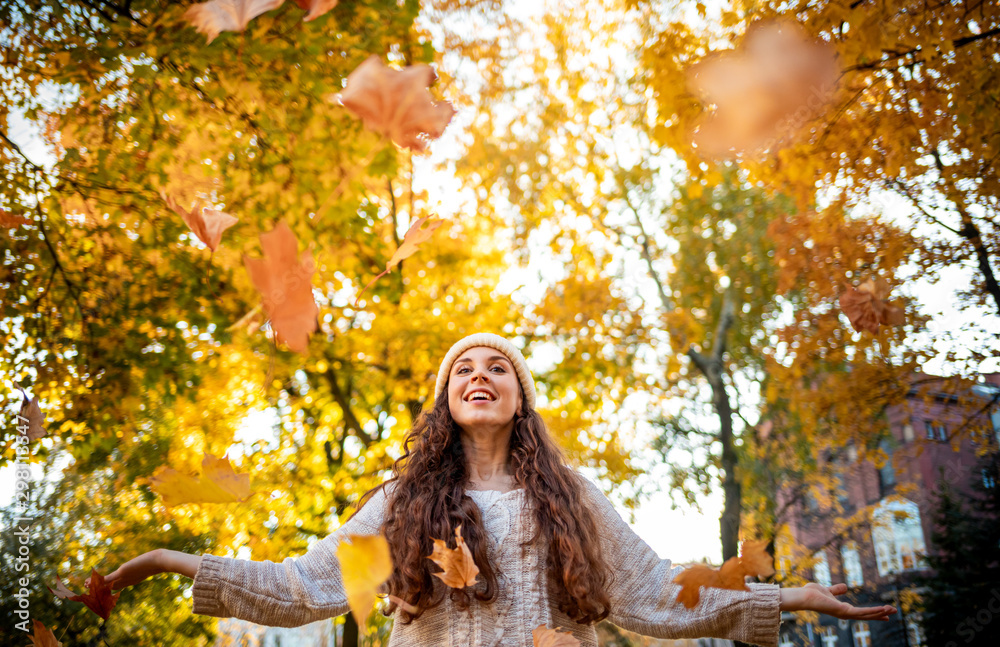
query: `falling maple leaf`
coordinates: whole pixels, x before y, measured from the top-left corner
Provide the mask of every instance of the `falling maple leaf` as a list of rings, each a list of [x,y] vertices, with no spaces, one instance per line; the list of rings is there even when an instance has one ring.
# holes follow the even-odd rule
[[[420,245],[430,239],[436,229],[440,227],[444,221],[440,220],[431,221],[429,217],[423,217],[414,222],[408,230],[401,244],[387,264],[385,269],[367,284],[358,294],[355,301],[355,306],[365,291],[380,278],[388,273],[402,261],[416,253]]]
[[[766,547],[768,542],[764,540],[751,541],[749,540],[742,543],[740,561],[746,575],[757,577],[769,577],[774,575],[775,571],[773,567],[773,557],[767,552]]]
[[[461,535],[461,523],[455,528],[456,548],[449,549],[445,540],[433,539],[434,545],[432,554],[427,557],[444,570],[442,572],[433,574],[444,582],[449,587],[461,589],[475,584],[479,570],[474,561],[473,555]]]
[[[710,156],[725,157],[735,152],[750,153],[765,150],[782,141],[789,139],[806,124],[823,112],[832,100],[839,74],[834,51],[829,45],[812,41],[798,25],[785,21],[758,22],[749,29],[740,47],[735,50],[711,54],[688,70],[688,88],[705,103],[715,108],[697,127],[694,139],[699,149]]]
[[[94,569],[87,581],[88,594],[76,594],[65,586],[61,579],[57,576],[57,588],[46,587],[59,598],[81,602],[102,619],[107,620],[111,611],[117,603],[120,593],[113,595],[110,586],[106,583],[105,578]]]
[[[270,232],[259,235],[265,259],[254,259],[244,256],[244,262],[254,284],[262,296],[265,310],[277,335],[292,351],[307,354],[309,336],[317,327],[318,308],[313,297],[311,280],[315,267],[311,253],[305,250],[299,259],[297,240],[288,225],[282,221]]]
[[[865,330],[877,334],[880,325],[898,326],[904,323],[904,314],[902,308],[891,304],[886,301],[891,289],[889,285],[884,279],[869,279],[856,288],[848,286],[838,299],[841,309],[848,318],[853,328],[858,332]]]
[[[337,557],[340,564],[343,583],[349,606],[359,628],[364,632],[368,615],[377,598],[377,590],[393,571],[388,543],[385,538],[379,535],[347,535],[346,541],[342,541],[337,548]]]
[[[184,13],[184,17],[198,32],[207,35],[209,45],[221,31],[243,31],[252,19],[283,4],[284,0],[211,0],[211,1],[193,5]]]
[[[47,435],[47,431],[43,428],[44,418],[39,406],[38,398],[35,395],[29,402],[26,392],[21,388],[23,398],[18,417],[19,423],[27,421],[27,436],[29,440],[36,440]]]
[[[386,66],[377,55],[372,55],[348,75],[345,89],[338,96],[341,104],[363,120],[366,127],[386,135],[399,146],[419,152],[426,151],[428,140],[440,137],[456,111],[449,102],[435,102],[427,89],[437,78],[433,68],[425,64],[409,66],[402,70],[395,70]]]
[[[766,577],[774,574],[771,557],[765,550],[767,541],[743,541],[741,556],[728,559],[718,571],[704,564],[693,565],[674,577],[673,582],[681,586],[676,600],[689,609],[696,607],[700,599],[700,586],[736,590],[749,590],[745,583],[746,576]]]
[[[16,215],[8,211],[0,210],[0,227],[5,229],[18,227],[18,226],[29,223],[31,221],[24,216]]]
[[[214,252],[219,246],[223,232],[238,222],[237,218],[227,213],[201,206],[197,203],[189,210],[184,209],[176,202],[161,192],[163,198],[168,206],[183,218],[186,223],[199,239]]]
[[[689,609],[696,606],[700,598],[699,590],[701,586],[721,588],[719,572],[706,565],[698,564],[687,568],[673,579],[673,583],[681,585],[676,599]]]
[[[33,635],[28,636],[32,641],[33,647],[61,647],[62,643],[57,640],[51,630],[46,627],[43,623],[36,619],[33,621],[34,631]]]
[[[570,633],[549,628],[544,625],[540,625],[532,631],[533,643],[533,647],[580,647],[581,643]]]
[[[293,0],[300,9],[309,11],[303,22],[309,22],[323,15],[338,5],[338,0]]]
[[[171,507],[187,503],[228,503],[244,501],[251,495],[249,475],[236,473],[226,457],[219,458],[211,454],[205,454],[202,464],[202,473],[200,477],[188,475],[168,466],[160,466],[148,480],[150,487],[162,497],[164,505]]]

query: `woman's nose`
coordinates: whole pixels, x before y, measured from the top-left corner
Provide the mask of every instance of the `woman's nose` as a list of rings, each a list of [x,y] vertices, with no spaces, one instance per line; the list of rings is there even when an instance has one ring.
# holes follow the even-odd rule
[[[486,382],[490,381],[489,380],[488,376],[485,372],[481,372],[477,371],[472,377],[472,381],[476,381],[480,379]]]

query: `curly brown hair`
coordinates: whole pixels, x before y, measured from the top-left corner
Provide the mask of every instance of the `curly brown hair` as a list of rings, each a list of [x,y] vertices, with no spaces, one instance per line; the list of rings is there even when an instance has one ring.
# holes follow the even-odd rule
[[[465,491],[469,478],[460,429],[451,416],[446,388],[437,398],[432,409],[421,414],[404,440],[403,454],[394,464],[393,477],[380,487],[396,485],[388,490],[387,505],[382,531],[388,542],[395,568],[382,589],[416,607],[414,614],[401,609],[397,620],[407,624],[444,600],[447,591],[460,610],[471,604],[470,589],[447,589],[431,573],[432,538],[451,538],[455,527],[462,523],[462,532],[485,584],[475,587],[473,595],[484,603],[495,599],[498,591],[496,566],[488,559],[486,533],[480,511]],[[549,434],[540,415],[524,401],[515,419],[510,442],[510,465],[513,477],[532,503],[537,529],[530,542],[543,538],[548,546],[549,586],[559,609],[579,624],[597,623],[610,614],[607,586],[612,574],[601,556],[595,519],[584,502],[581,478],[564,464],[562,453]],[[362,503],[379,489],[375,488],[363,497]],[[386,613],[394,612],[396,605],[391,602]]]

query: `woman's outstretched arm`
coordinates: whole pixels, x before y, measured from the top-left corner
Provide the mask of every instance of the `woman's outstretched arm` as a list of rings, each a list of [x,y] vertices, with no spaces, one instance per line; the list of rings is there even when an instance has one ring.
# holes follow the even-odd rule
[[[312,546],[305,555],[295,558],[289,557],[280,562],[243,560],[206,554],[201,556],[161,549],[144,554],[124,564],[105,578],[114,590],[137,583],[150,576],[164,572],[178,573],[195,579],[192,591],[194,613],[219,617],[233,617],[268,626],[294,627],[346,613],[348,608],[339,562],[336,556],[337,545],[349,534],[370,535],[379,534],[385,509],[386,494],[384,488],[374,494],[368,502],[339,529]]]
[[[587,480],[584,486],[586,499],[595,515],[602,541],[602,552],[612,572],[610,587],[611,609],[609,620],[625,629],[659,638],[689,638],[712,637],[736,640],[766,647],[776,647],[779,638],[780,611],[810,609],[837,616],[876,619],[887,617],[886,607],[859,609],[838,601],[832,595],[844,592],[839,590],[821,592],[816,589],[827,589],[817,584],[782,590],[776,584],[748,583],[749,591],[735,591],[703,587],[698,605],[691,610],[676,601],[680,587],[672,581],[683,569],[658,556],[624,521],[604,494]],[[854,612],[860,615],[837,615]]]

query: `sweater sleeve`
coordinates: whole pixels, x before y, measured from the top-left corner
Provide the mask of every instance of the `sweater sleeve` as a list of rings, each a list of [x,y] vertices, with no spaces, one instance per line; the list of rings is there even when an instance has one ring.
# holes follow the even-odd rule
[[[194,613],[225,618],[233,617],[267,626],[293,627],[344,614],[349,610],[336,551],[339,544],[347,534],[370,535],[379,534],[386,506],[386,488],[381,488],[368,502],[341,527],[314,545],[303,556],[286,558],[281,562],[244,560],[205,554],[195,574],[192,592]]]
[[[748,583],[749,591],[735,591],[702,587],[699,604],[691,610],[676,601],[680,586],[673,583],[674,577],[685,569],[673,566],[670,560],[660,558],[625,522],[607,498],[594,484],[583,478],[585,498],[594,513],[601,539],[602,552],[611,571],[612,580],[609,586],[611,609],[609,620],[622,628],[653,637],[667,639],[711,637],[729,639],[767,647],[776,647],[778,640],[780,620],[778,585]]]

